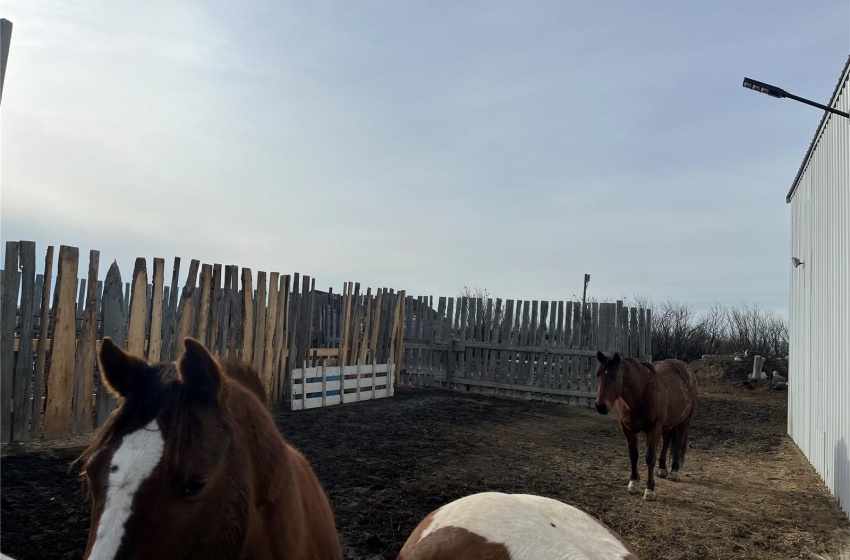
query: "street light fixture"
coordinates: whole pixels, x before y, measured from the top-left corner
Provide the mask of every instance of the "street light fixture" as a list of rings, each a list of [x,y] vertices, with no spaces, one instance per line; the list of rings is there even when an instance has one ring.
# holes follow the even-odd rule
[[[789,98],[819,108],[828,112],[842,116],[846,118],[850,118],[850,114],[792,94],[778,87],[762,82],[750,79],[745,77],[743,83],[743,87],[759,92],[764,93],[772,97],[779,98]]]

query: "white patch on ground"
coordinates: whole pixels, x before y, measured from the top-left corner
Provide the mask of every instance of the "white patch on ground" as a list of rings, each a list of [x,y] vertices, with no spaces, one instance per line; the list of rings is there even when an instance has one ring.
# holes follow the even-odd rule
[[[556,500],[540,496],[487,492],[464,497],[439,509],[420,539],[441,528],[450,527],[461,528],[481,536],[490,542],[503,544],[514,560],[618,559],[626,557],[629,553],[625,546],[599,522],[581,510]]]
[[[124,437],[111,460],[105,504],[99,520],[95,541],[89,560],[114,560],[124,536],[125,525],[131,514],[135,495],[142,484],[153,472],[162,458],[165,443],[156,421],[155,419],[146,426]]]

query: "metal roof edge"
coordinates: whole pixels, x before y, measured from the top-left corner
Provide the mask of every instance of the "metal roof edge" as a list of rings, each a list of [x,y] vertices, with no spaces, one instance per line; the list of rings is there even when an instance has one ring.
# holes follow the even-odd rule
[[[811,142],[796,175],[791,187],[786,196],[786,203],[790,203],[796,190],[800,180],[812,154],[819,138],[825,126],[827,119],[831,114],[825,111],[821,119]],[[850,71],[850,56],[849,54],[847,60],[828,104],[831,108],[835,104],[839,92],[843,83],[848,79]]]

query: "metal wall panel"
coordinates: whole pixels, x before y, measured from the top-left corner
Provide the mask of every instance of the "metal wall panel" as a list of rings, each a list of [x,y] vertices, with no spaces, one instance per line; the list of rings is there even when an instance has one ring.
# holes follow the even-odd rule
[[[819,127],[815,142],[791,197],[791,256],[799,258],[804,264],[796,268],[791,265],[789,385],[788,432],[840,503],[843,510],[850,516],[850,119],[830,113]],[[850,64],[847,64],[831,106],[850,113]]]

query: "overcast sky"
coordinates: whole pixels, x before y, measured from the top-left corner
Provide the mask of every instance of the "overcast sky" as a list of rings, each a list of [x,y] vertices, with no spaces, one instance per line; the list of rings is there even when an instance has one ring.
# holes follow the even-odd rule
[[[101,250],[101,278],[114,258],[128,280],[135,256],[167,258],[167,278],[174,255],[190,259],[315,276],[320,289],[356,280],[365,286],[405,289],[412,295],[455,296],[465,285],[481,287],[502,298],[567,299],[580,294],[584,272],[592,275],[588,294],[603,299],[646,293],[659,302],[671,297],[702,309],[715,300],[732,305],[745,301],[780,310],[787,308],[790,268],[790,213],[784,199],[822,115],[819,110],[788,100],[778,100],[741,88],[744,75],[774,84],[799,95],[827,103],[850,51],[850,4],[845,0],[593,2],[289,2],[250,0],[244,2],[4,0],[0,14],[15,24],[2,101],[2,240],[35,240],[41,264],[47,244]]]

